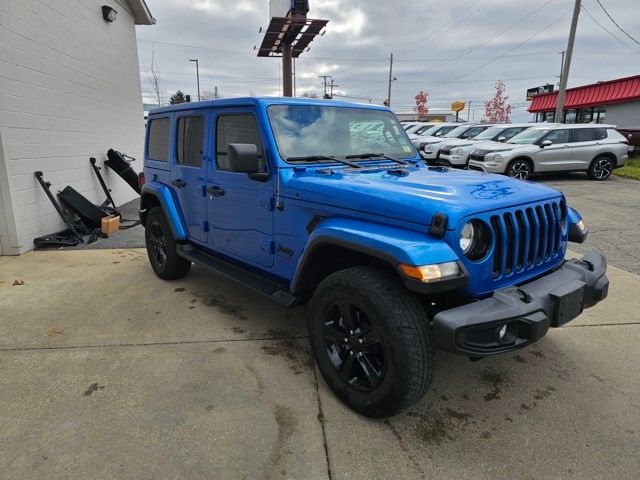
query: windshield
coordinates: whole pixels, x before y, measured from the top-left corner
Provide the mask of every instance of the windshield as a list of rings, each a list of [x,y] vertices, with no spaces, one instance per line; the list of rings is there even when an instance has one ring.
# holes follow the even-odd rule
[[[449,138],[458,138],[468,130],[470,128],[467,126],[461,126],[454,128],[445,135],[444,136],[444,137]]]
[[[524,131],[517,135],[511,138],[507,143],[520,144],[533,144],[550,131],[550,129],[541,129],[533,128]]]
[[[474,137],[474,140],[490,140],[497,136],[505,130],[505,128],[503,127],[490,127]]]
[[[270,105],[267,112],[280,154],[284,160],[295,157],[297,161],[304,161],[304,157],[321,156],[343,157],[371,153],[382,154],[392,157],[407,157],[415,155],[415,149],[397,119],[392,113],[381,110],[309,105]]]

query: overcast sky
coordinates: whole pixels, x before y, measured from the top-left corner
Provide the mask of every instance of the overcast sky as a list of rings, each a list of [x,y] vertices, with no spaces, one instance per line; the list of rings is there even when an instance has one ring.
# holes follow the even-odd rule
[[[398,112],[410,111],[414,103],[413,97],[422,89],[428,92],[430,112],[448,111],[453,100],[471,101],[475,121],[483,117],[483,101],[491,97],[496,79],[504,79],[513,109],[512,121],[529,121],[532,116],[526,110],[526,88],[558,82],[561,57],[558,52],[565,50],[574,0],[346,0],[310,0],[309,18],[329,19],[326,34],[311,42],[311,49],[296,62],[298,97],[305,92],[322,94],[322,83],[317,75],[332,75],[339,87],[333,91],[347,100],[380,103],[386,98],[390,52],[394,54],[394,74],[397,78],[392,87],[392,108]],[[178,88],[196,98],[195,64],[188,59],[199,58],[201,90],[213,90],[217,84],[221,96],[279,95],[281,63],[278,58],[258,58],[252,48],[263,40],[257,30],[268,25],[268,0],[146,0],[157,25],[136,27],[144,101],[152,102],[152,89],[147,81],[153,49],[161,74],[161,85],[166,100]],[[607,17],[595,0],[583,0],[569,82],[569,87],[640,73],[640,45],[624,35]],[[619,25],[640,42],[640,2],[636,0],[599,0]]]

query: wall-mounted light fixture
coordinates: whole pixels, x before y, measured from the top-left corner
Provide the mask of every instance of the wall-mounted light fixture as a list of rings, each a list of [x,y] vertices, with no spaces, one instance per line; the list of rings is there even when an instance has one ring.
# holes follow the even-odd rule
[[[103,4],[102,9],[103,18],[106,22],[110,23],[116,21],[117,11],[111,7]]]

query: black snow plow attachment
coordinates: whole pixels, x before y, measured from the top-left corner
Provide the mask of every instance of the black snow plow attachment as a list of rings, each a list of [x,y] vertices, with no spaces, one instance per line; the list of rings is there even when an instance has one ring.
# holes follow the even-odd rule
[[[139,194],[142,192],[140,187],[137,173],[131,168],[130,163],[133,159],[119,152],[109,148],[107,155],[108,159],[104,163],[124,180]]]

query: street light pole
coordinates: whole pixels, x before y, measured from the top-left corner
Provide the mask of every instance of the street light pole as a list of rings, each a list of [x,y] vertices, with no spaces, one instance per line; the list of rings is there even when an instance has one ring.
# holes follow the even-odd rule
[[[199,64],[198,59],[191,59],[188,61],[193,62],[195,62],[196,66],[197,80],[197,85],[198,101],[202,100],[201,99],[200,94],[199,74]]]

